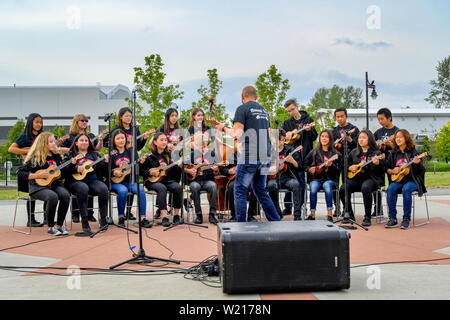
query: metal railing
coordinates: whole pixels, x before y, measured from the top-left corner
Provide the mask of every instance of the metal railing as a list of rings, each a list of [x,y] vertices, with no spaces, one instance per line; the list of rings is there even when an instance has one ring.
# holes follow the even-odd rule
[[[0,158],[0,186],[17,186],[17,169],[21,166],[23,162],[23,158]]]

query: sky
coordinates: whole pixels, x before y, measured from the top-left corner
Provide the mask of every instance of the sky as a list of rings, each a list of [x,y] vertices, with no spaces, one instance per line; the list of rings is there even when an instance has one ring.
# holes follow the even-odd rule
[[[254,84],[257,77],[274,64],[291,85],[287,98],[296,97],[300,103],[307,104],[317,89],[337,85],[344,87],[351,85],[363,88],[365,72],[369,73],[370,81],[375,80],[379,98],[370,102],[371,107],[410,108],[433,108],[425,100],[431,88],[429,81],[437,77],[436,68],[438,62],[450,55],[450,0],[425,0],[367,1],[363,0],[271,1],[139,1],[95,1],[1,0],[0,8],[0,86],[59,86],[113,85],[120,84],[133,88],[134,67],[144,67],[144,57],[154,53],[160,54],[163,60],[167,84],[179,84],[185,93],[183,100],[176,103],[183,109],[199,98],[196,91],[201,84],[207,85],[207,69],[217,68],[223,87],[216,102],[225,104],[231,114],[240,103],[240,92],[244,86]]]

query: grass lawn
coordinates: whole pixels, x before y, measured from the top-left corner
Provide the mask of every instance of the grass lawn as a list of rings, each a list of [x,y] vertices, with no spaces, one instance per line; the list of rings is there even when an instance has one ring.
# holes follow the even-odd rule
[[[427,189],[446,188],[450,188],[450,172],[436,172],[436,175],[432,172],[426,172],[426,185]],[[0,190],[0,200],[16,200],[17,196],[17,190]],[[25,193],[21,193],[21,195],[26,195]]]

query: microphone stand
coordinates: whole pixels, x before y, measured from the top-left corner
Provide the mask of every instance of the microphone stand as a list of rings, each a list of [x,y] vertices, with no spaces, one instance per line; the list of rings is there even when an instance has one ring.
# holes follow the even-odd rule
[[[338,219],[338,220],[334,222],[334,224],[341,223],[348,223],[355,224],[361,228],[367,231],[369,230],[365,227],[355,221],[355,220],[351,219],[351,216],[348,209],[348,190],[347,186],[348,164],[348,132],[344,131],[344,174],[343,179],[344,179],[343,183],[345,196],[344,205],[344,214],[342,219]],[[343,226],[341,225],[340,227],[347,230],[356,230],[357,228],[353,226]]]
[[[136,134],[136,93],[139,88],[135,88],[132,93],[133,109],[133,144],[131,150],[132,163],[131,182],[132,186],[136,181],[137,187],[137,198],[138,216],[139,238],[139,250],[137,255],[132,258],[110,267],[110,270],[114,269],[124,264],[131,263],[151,263],[156,260],[171,263],[180,264],[180,261],[176,260],[166,259],[150,256],[147,256],[143,247],[143,243],[141,217],[140,192],[139,169],[139,164],[135,160],[135,156],[137,152],[136,147],[137,143]]]
[[[138,233],[137,231],[130,229],[126,227],[115,224],[113,219],[112,216],[112,207],[111,192],[108,192],[108,215],[106,218],[106,225],[101,228],[94,233],[91,234],[90,237],[91,238],[95,237],[98,233],[102,232],[108,229],[109,225],[124,229],[125,230],[130,231],[136,234]],[[108,190],[111,190],[111,181],[110,177],[111,171],[111,144],[109,140],[108,145]],[[108,138],[112,136],[111,133],[111,117],[114,115],[111,113],[105,115],[105,117],[104,121],[108,121],[108,130],[109,134],[107,136]]]
[[[182,152],[183,154],[181,160],[182,160],[182,164],[181,171],[182,169],[181,179],[181,183],[183,195],[183,197],[179,222],[176,223],[164,229],[163,230],[163,231],[167,231],[177,226],[185,224],[186,225],[204,228],[208,228],[208,226],[194,224],[189,222],[185,222],[184,215],[184,195],[185,183],[186,175],[184,171],[185,167],[184,158],[185,154],[185,147],[184,130],[183,126],[185,122],[185,119],[181,119],[180,125],[183,131],[182,142],[181,140],[182,146]],[[186,197],[187,209],[189,215],[189,204]]]

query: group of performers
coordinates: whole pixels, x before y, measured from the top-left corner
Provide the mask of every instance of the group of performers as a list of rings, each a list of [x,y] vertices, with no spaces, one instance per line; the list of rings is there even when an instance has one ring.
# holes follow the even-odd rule
[[[153,224],[146,216],[146,191],[155,191],[157,212],[153,215],[164,227],[179,223],[182,204],[188,210],[193,207],[196,224],[203,224],[203,218],[200,197],[202,190],[207,192],[209,204],[209,223],[217,224],[217,212],[227,210],[231,213],[231,221],[242,221],[242,210],[247,211],[246,221],[254,221],[259,201],[269,221],[276,221],[294,212],[294,220],[301,220],[308,182],[309,186],[310,213],[307,220],[316,220],[318,192],[323,189],[325,195],[328,221],[333,222],[333,210],[340,200],[350,214],[350,220],[355,219],[350,196],[355,192],[362,192],[365,212],[363,226],[371,226],[373,201],[376,205],[375,213],[382,211],[379,191],[385,184],[385,176],[388,176],[387,201],[390,216],[386,228],[398,227],[397,214],[397,194],[403,194],[403,214],[402,229],[408,229],[411,213],[412,193],[418,191],[420,195],[426,191],[424,183],[425,169],[410,133],[393,125],[391,112],[385,108],[378,111],[378,121],[382,127],[373,134],[370,130],[360,130],[349,122],[345,107],[334,111],[337,127],[317,133],[314,120],[292,100],[288,100],[284,107],[291,117],[283,123],[277,134],[278,141],[273,141],[274,136],[268,127],[264,128],[271,140],[271,159],[268,172],[261,177],[258,183],[247,182],[244,194],[236,176],[243,176],[237,165],[244,146],[232,129],[219,124],[215,135],[206,123],[218,123],[205,117],[203,110],[198,108],[192,110],[187,140],[180,127],[178,110],[171,108],[167,110],[163,124],[160,128],[143,133],[136,127],[136,148],[133,148],[132,111],[128,108],[119,109],[117,125],[109,133],[107,129],[96,136],[89,132],[87,115],[75,115],[68,136],[57,138],[49,132],[43,132],[43,117],[38,114],[29,114],[23,134],[10,146],[9,152],[24,156],[24,162],[18,171],[18,191],[28,192],[34,198],[27,206],[29,227],[49,226],[48,234],[56,236],[68,234],[64,222],[73,194],[72,218],[75,223],[81,221],[83,232],[91,233],[90,222],[94,222],[92,195],[98,197],[101,227],[106,227],[110,192],[117,196],[118,224],[124,227],[126,219],[137,220],[129,209],[132,205],[133,197],[139,190],[141,225],[147,229]],[[256,94],[251,100],[243,99],[243,104],[235,115],[235,123],[246,122],[240,113],[243,109],[250,114],[258,107]],[[40,224],[34,217],[35,199],[45,201],[45,222]],[[132,157],[139,163],[139,173],[144,182],[140,188],[131,176]],[[234,147],[223,143],[221,132],[230,133],[235,139]],[[289,190],[284,199],[284,212],[280,208],[279,189]],[[108,146],[110,155],[101,156],[98,151]],[[190,196],[185,199],[183,185],[189,186]],[[149,153],[139,155],[139,153],[149,143]],[[261,186],[265,187],[268,197],[261,196]],[[345,183],[339,184],[341,176]],[[169,191],[171,202],[167,202]],[[239,187],[235,191],[235,181]],[[345,163],[348,170],[344,172]]]

